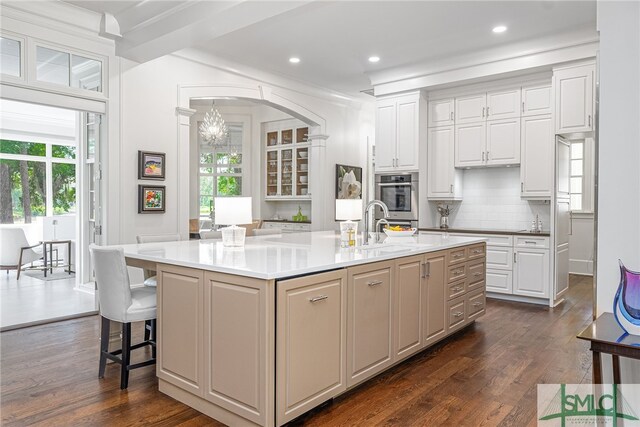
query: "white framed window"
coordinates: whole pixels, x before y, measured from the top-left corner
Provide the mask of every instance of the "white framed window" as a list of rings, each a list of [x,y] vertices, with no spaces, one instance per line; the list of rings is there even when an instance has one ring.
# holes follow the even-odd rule
[[[593,211],[593,163],[593,142],[590,138],[583,140],[576,140],[571,142],[570,179],[570,206],[572,212],[578,212],[589,213]]]
[[[229,143],[211,146],[204,142],[198,133],[199,158],[198,163],[198,199],[199,215],[202,220],[210,217],[215,196],[243,196],[243,184],[245,172],[243,146],[244,137],[243,132],[243,123],[226,122],[229,132]],[[202,122],[198,122],[198,129]]]
[[[39,44],[35,46],[35,76],[37,81],[47,83],[85,90],[98,92],[102,92],[103,66],[102,61],[64,50],[63,50]]]
[[[17,38],[8,37],[5,35],[0,35],[0,73],[5,76],[20,78],[23,76],[23,51],[24,41]]]

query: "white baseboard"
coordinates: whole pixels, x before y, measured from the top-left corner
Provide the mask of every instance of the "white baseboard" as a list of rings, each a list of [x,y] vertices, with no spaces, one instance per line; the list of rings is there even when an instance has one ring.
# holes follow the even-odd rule
[[[583,260],[569,259],[569,271],[571,274],[586,275],[593,276],[593,260]]]

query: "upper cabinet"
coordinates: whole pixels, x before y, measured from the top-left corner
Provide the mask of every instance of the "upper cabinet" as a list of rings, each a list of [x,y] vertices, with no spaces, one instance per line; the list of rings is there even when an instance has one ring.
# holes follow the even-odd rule
[[[521,93],[521,88],[515,88],[515,89],[487,92],[487,99],[486,114],[487,120],[500,120],[520,117]]]
[[[462,194],[460,171],[456,171],[454,167],[454,126],[440,126],[442,127],[429,128],[428,139],[428,164],[427,195],[429,199],[438,200],[461,200]]]
[[[421,128],[420,124],[421,110],[425,108],[420,92],[378,100],[376,116],[376,151],[375,166],[376,172],[401,171],[417,171],[419,167],[419,150],[421,135]],[[424,110],[422,116],[424,117]]]
[[[554,69],[553,77],[555,92],[555,134],[561,134],[579,132],[589,132],[593,130],[594,105],[595,64],[582,65],[564,68]]]
[[[428,107],[428,126],[431,127],[454,125],[454,98],[447,98],[449,99],[434,100],[429,102]]]
[[[525,117],[552,113],[553,100],[552,97],[552,88],[550,84],[535,84],[535,85],[522,86],[522,92],[521,113],[522,117]]]
[[[554,159],[553,140],[553,122],[550,114],[522,118],[521,135],[522,144],[521,169],[521,198],[526,199],[532,199],[547,200],[551,199],[553,186]]]
[[[483,166],[516,165],[520,163],[520,118],[509,118],[505,119],[455,125],[455,167],[461,168]]]
[[[308,140],[309,127],[303,126],[289,126],[294,123],[282,122],[265,123],[265,180],[266,184],[265,199],[269,200],[288,199],[309,199],[309,165],[310,144]]]
[[[455,123],[460,124],[477,122],[486,120],[486,93],[455,98],[455,109],[456,113],[455,118]]]

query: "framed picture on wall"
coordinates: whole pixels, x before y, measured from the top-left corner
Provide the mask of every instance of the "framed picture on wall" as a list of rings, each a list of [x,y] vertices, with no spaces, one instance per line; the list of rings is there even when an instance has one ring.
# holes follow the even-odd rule
[[[165,213],[165,204],[166,190],[165,186],[155,186],[139,185],[138,198],[138,213]]]
[[[138,179],[161,180],[165,180],[165,153],[138,151]]]
[[[362,168],[353,166],[342,165],[336,164],[336,199],[362,199]]]

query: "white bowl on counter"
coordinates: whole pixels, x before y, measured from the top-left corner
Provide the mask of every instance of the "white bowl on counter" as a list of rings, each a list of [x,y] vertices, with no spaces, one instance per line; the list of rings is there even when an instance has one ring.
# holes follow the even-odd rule
[[[417,230],[417,228],[411,228],[411,229],[404,231],[395,231],[387,229],[383,230],[386,235],[391,238],[392,237],[409,237],[415,234]]]

